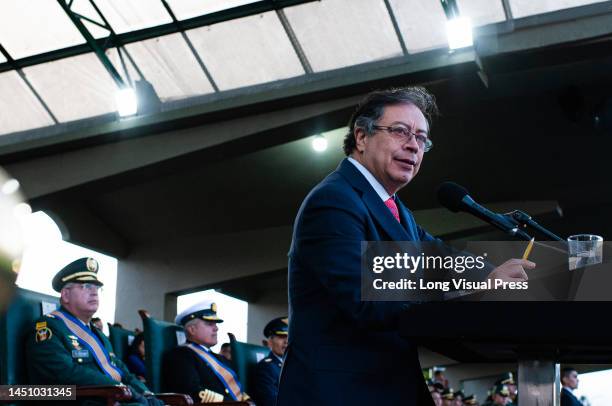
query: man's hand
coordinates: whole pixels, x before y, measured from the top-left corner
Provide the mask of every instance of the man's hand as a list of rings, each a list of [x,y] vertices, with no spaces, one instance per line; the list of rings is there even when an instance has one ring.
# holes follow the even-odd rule
[[[489,274],[487,279],[499,279],[506,282],[519,281],[526,281],[528,277],[524,269],[534,269],[536,265],[535,263],[528,260],[518,259],[514,258],[508,260],[496,268]]]

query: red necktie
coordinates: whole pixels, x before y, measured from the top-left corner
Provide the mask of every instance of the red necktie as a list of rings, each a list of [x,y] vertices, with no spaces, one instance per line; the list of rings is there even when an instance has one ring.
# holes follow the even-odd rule
[[[400,220],[398,208],[393,198],[394,197],[391,197],[384,202],[385,204],[389,209],[397,221],[400,222]]]

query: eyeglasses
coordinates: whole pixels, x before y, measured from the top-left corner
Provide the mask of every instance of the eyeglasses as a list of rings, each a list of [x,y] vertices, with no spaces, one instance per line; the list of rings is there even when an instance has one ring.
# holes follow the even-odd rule
[[[414,133],[409,129],[403,126],[373,126],[374,129],[386,131],[399,140],[406,142],[410,142],[414,138],[419,146],[424,152],[428,152],[433,146],[433,142],[426,135]]]
[[[78,287],[82,290],[85,290],[93,292],[93,291],[98,292],[101,288],[101,286],[95,284],[87,283],[77,283],[73,285],[68,288]]]

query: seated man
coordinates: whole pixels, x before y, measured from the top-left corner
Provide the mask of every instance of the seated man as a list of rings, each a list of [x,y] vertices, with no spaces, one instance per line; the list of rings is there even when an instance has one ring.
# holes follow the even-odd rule
[[[244,393],[236,375],[225,358],[212,352],[209,348],[217,344],[217,323],[224,322],[217,317],[217,309],[216,304],[210,301],[204,301],[193,306],[176,316],[175,322],[183,326],[187,340],[185,344],[175,348],[167,354],[164,365],[166,389],[175,392],[186,393],[190,395],[196,403],[206,403],[228,401],[245,401],[250,398]]]
[[[442,400],[442,405],[445,406],[454,406],[454,393],[452,388],[445,388],[441,394]]]
[[[476,395],[470,395],[466,397],[463,402],[465,406],[478,406],[478,402],[475,396]]]
[[[44,316],[35,323],[35,330],[26,342],[26,354],[29,379],[31,384],[78,385],[114,385],[123,384],[128,385],[133,395],[132,403],[144,405],[164,405],[161,401],[154,398],[146,386],[130,373],[122,361],[115,356],[108,338],[90,322],[99,305],[98,290],[103,284],[97,279],[98,263],[92,258],[82,258],[69,264],[56,274],[52,282],[53,289],[61,293],[59,309]]]
[[[509,393],[509,400],[508,405],[513,405],[517,403],[517,398],[518,394],[517,387],[515,380],[514,380],[512,372],[507,372],[502,375],[495,383],[495,385],[506,385]]]
[[[463,406],[463,398],[465,397],[464,393],[460,390],[459,390],[455,392],[454,391],[453,397],[454,401],[453,402],[453,406]]]
[[[510,400],[509,396],[509,392],[507,386],[503,384],[498,384],[493,387],[491,397],[491,401],[485,404],[488,406],[505,406],[509,404]]]
[[[442,397],[441,395],[445,388],[444,387],[440,382],[434,382],[433,379],[427,379],[426,382],[427,387],[432,397],[433,402],[435,406],[442,406]]]
[[[255,398],[258,406],[274,406],[277,399],[280,374],[283,362],[283,357],[287,347],[288,335],[288,319],[285,317],[279,317],[269,322],[265,327],[263,332],[265,337],[267,338],[268,346],[271,350],[267,357],[258,362],[255,379]]]

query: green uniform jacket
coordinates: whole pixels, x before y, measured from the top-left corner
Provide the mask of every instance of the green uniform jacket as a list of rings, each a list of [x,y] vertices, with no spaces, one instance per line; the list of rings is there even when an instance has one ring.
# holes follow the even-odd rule
[[[97,363],[92,354],[83,347],[79,347],[74,335],[66,326],[62,320],[56,318],[51,315],[47,315],[38,320],[32,327],[32,333],[27,337],[26,350],[26,360],[30,384],[97,385],[116,385],[120,383],[104,373]],[[135,376],[131,374],[125,364],[114,355],[109,339],[101,331],[90,325],[90,327],[100,340],[110,355],[111,362],[122,371],[122,383],[129,386],[132,391],[139,393],[150,392],[148,388]],[[42,327],[46,321],[46,330]],[[65,308],[60,309],[66,312]]]

